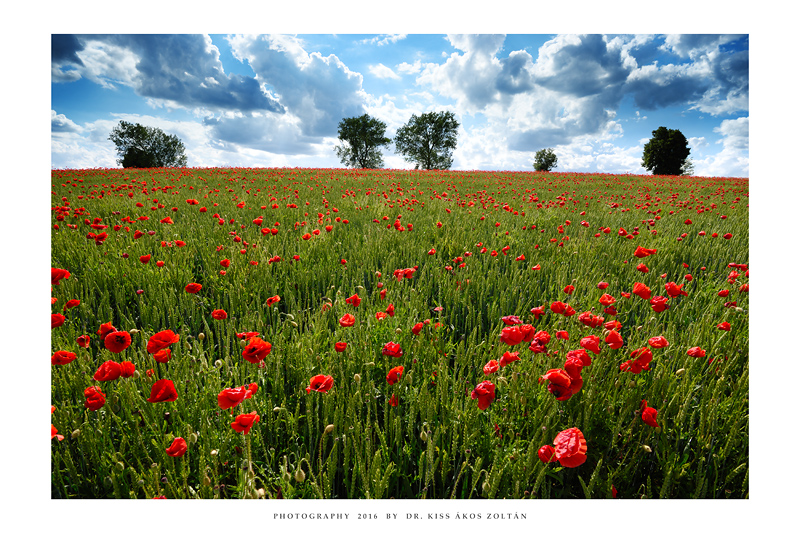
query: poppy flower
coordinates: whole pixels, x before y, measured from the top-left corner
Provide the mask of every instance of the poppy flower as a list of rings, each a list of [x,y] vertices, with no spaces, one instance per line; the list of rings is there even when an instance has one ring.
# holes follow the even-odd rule
[[[505,325],[510,326],[521,324],[522,324],[522,321],[518,316],[514,315],[508,315],[510,316],[505,316],[501,318]]]
[[[277,295],[267,298],[266,303],[270,308],[272,305],[281,301],[281,297]]]
[[[655,312],[659,313],[669,309],[670,306],[667,304],[668,300],[665,296],[655,296],[650,302],[651,307]]]
[[[259,337],[253,337],[244,349],[242,354],[245,360],[254,364],[259,364],[268,356],[271,351],[272,346],[270,342],[265,341]]]
[[[187,293],[194,294],[198,293],[202,288],[202,284],[191,282],[193,283],[190,283],[185,286],[185,290]]]
[[[648,267],[645,264],[641,263],[636,266],[637,271],[644,273],[648,273],[649,271]]]
[[[163,363],[164,364],[168,363],[171,358],[171,349],[166,348],[156,352],[152,354],[154,359],[159,363]]]
[[[121,369],[120,364],[114,361],[106,361],[101,365],[93,376],[96,381],[113,381],[120,377],[121,373]]]
[[[641,371],[650,369],[649,364],[652,360],[652,353],[650,349],[645,347],[632,351],[631,355],[631,359],[620,365],[620,371],[627,371],[636,374],[642,373]]]
[[[562,302],[558,301],[554,301],[550,306],[551,311],[557,314],[564,314],[564,313],[566,309],[566,304]]]
[[[69,309],[77,306],[80,304],[80,300],[75,299],[71,299],[65,303],[64,310]]]
[[[59,327],[63,325],[66,319],[64,315],[57,313],[53,314],[51,314],[51,329],[53,329]]]
[[[506,351],[504,353],[499,361],[499,366],[502,367],[506,366],[512,362],[521,360],[518,352],[510,352]]]
[[[687,292],[683,290],[683,284],[679,285],[673,282],[669,282],[665,284],[665,289],[667,293],[670,298],[675,298],[678,296],[688,296]]]
[[[648,342],[649,345],[654,348],[663,348],[669,346],[667,339],[662,336],[657,336],[649,339]]]
[[[399,400],[395,394],[392,394],[392,395],[388,402],[390,406],[394,407],[398,406],[399,402]]]
[[[347,343],[345,342],[336,342],[334,346],[335,351],[340,353],[345,351],[347,347]]]
[[[346,313],[346,314],[342,316],[339,320],[339,322],[340,326],[345,327],[351,327],[353,326],[355,322],[355,318],[352,314]]]
[[[585,337],[580,340],[580,346],[585,349],[591,351],[596,354],[600,354],[600,348],[599,344],[600,340],[598,336],[594,335],[590,335]]]
[[[385,312],[388,316],[393,317],[394,317],[395,313],[395,309],[393,304],[389,304]]]
[[[571,294],[574,292],[575,288],[573,285],[568,285],[564,287],[563,292],[569,295],[570,294]]]
[[[572,468],[579,466],[586,461],[587,444],[582,432],[577,428],[570,428],[559,433],[554,440],[555,450],[555,456],[562,466]]]
[[[114,331],[105,336],[104,345],[107,349],[113,353],[119,353],[126,349],[131,343],[131,339],[130,334],[126,331]]]
[[[217,309],[213,311],[212,310],[211,316],[213,319],[218,320],[222,320],[227,319],[228,316],[226,311],[221,309]]]
[[[228,268],[229,267],[231,263],[230,259],[222,259],[219,264],[224,268]]]
[[[486,410],[495,399],[495,385],[489,381],[483,381],[475,387],[471,394],[471,399],[478,399],[478,406],[480,410]]]
[[[177,400],[177,392],[172,381],[167,379],[162,379],[157,381],[152,385],[150,397],[146,400],[151,403],[170,402]]]
[[[327,393],[332,387],[334,383],[332,376],[320,375],[316,375],[310,379],[310,385],[305,389],[308,394],[313,390],[318,392]]]
[[[489,375],[495,373],[500,369],[499,364],[497,360],[493,359],[487,362],[483,368],[484,375]]]
[[[703,349],[699,347],[694,347],[687,350],[687,354],[692,357],[697,358],[705,357],[706,353],[707,352]]]
[[[387,342],[382,349],[382,355],[398,358],[402,356],[403,352],[401,346],[397,343],[391,342]]]
[[[188,449],[188,445],[184,439],[180,437],[174,439],[173,443],[166,449],[167,456],[178,458],[184,455]]]
[[[179,335],[168,329],[159,332],[150,337],[147,343],[147,351],[149,354],[153,354],[179,341]]]
[[[544,445],[538,450],[537,454],[541,462],[545,463],[553,462],[557,460],[555,456],[555,450],[552,446],[548,445]]]
[[[658,424],[656,420],[657,414],[657,410],[651,407],[648,407],[646,400],[642,400],[641,405],[642,414],[641,415],[643,421],[648,425],[652,427],[658,427]]]
[[[107,335],[110,333],[117,331],[115,327],[109,322],[107,323],[101,324],[97,332],[100,337],[101,342],[104,342]]]
[[[143,255],[139,257],[140,262],[143,264],[147,264],[150,260],[152,255],[148,254],[147,255]]]
[[[64,436],[59,434],[57,429],[51,422],[51,439],[56,438],[60,441],[64,439]]]
[[[51,364],[56,365],[65,365],[70,363],[76,359],[76,354],[71,352],[65,351],[55,351],[51,357]]]
[[[424,326],[424,324],[420,322],[421,323],[417,323],[412,327],[411,331],[413,335],[419,335]]]
[[[609,294],[605,293],[600,297],[599,302],[599,303],[605,307],[608,306],[612,305],[616,303],[616,299],[612,296]]]
[[[82,335],[76,339],[76,342],[80,347],[85,348],[90,344],[91,339],[89,335]]]
[[[51,285],[60,285],[60,281],[63,279],[68,279],[72,273],[64,269],[54,268],[51,267]]]
[[[651,289],[642,283],[636,282],[633,287],[631,292],[642,298],[646,300],[650,299],[651,295]]]
[[[358,307],[361,302],[361,298],[357,295],[359,294],[355,294],[345,299],[345,302],[354,306],[354,307]]]
[[[723,331],[730,331],[731,329],[731,325],[727,322],[722,322],[722,323],[716,325],[717,328]]]
[[[605,339],[606,344],[608,344],[610,348],[615,350],[621,348],[623,344],[623,339],[619,333],[615,330],[610,330]]]
[[[546,372],[545,375],[541,376],[540,382],[544,381],[548,381],[547,390],[556,397],[556,400],[560,401],[564,401],[568,399],[572,396],[572,380],[569,374],[563,369],[551,369]]]
[[[564,330],[560,330],[556,332],[556,338],[560,340],[569,340],[569,333]]]
[[[394,385],[399,381],[402,376],[404,368],[403,366],[399,366],[391,369],[387,375],[386,380],[389,385]]]
[[[241,403],[246,399],[250,398],[258,388],[257,383],[253,383],[248,386],[243,386],[235,388],[227,388],[222,390],[217,397],[219,407],[224,410],[238,406]]]
[[[723,297],[727,297],[729,294],[729,290],[727,289],[725,289],[718,292],[718,296]]]
[[[106,398],[99,386],[90,386],[84,390],[84,394],[85,398],[84,407],[92,411],[96,411],[102,407],[105,404]]]
[[[120,376],[126,378],[132,377],[136,370],[134,363],[130,361],[123,361],[120,365],[120,369],[121,371]]]
[[[643,258],[657,253],[657,249],[647,249],[640,246],[637,246],[637,247],[634,253],[634,256],[638,258]]]
[[[237,432],[246,435],[250,432],[254,424],[260,420],[260,418],[256,411],[250,412],[252,413],[238,415],[235,420],[231,424],[232,429]]]

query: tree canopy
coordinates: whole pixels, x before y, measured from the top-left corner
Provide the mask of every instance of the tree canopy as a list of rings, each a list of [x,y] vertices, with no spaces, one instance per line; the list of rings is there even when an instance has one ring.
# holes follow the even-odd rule
[[[126,168],[184,167],[188,164],[182,141],[176,135],[168,135],[158,128],[145,126],[124,121],[120,122],[112,131],[109,138],[116,146],[118,156],[117,163]]]
[[[355,168],[383,168],[383,160],[381,147],[391,143],[391,139],[385,137],[386,123],[365,114],[359,117],[344,118],[339,124],[338,131],[338,138],[343,144],[334,148],[343,165]]]
[[[690,151],[686,137],[678,130],[668,129],[662,126],[652,132],[653,137],[644,146],[642,166],[649,170],[655,175],[680,175],[691,168],[691,163],[686,164]]]
[[[454,113],[449,111],[424,113],[420,116],[413,115],[407,124],[398,129],[395,139],[395,146],[396,152],[402,155],[407,162],[415,163],[416,169],[434,169],[445,170],[450,168],[452,164],[452,153],[456,148],[459,123],[456,121]]]
[[[557,166],[557,156],[551,148],[538,150],[535,155],[534,168],[537,171],[543,171],[548,172]]]

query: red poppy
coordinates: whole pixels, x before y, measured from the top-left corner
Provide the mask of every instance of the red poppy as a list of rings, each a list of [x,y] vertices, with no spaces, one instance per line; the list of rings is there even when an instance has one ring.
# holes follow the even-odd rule
[[[80,304],[80,300],[75,299],[71,299],[65,303],[64,310],[69,309],[77,306]]]
[[[573,285],[568,285],[564,287],[563,292],[567,294],[571,294],[574,292],[575,288]]]
[[[336,342],[334,346],[335,351],[340,353],[345,351],[347,347],[347,343],[345,342]]]
[[[257,391],[258,387],[256,383],[252,383],[248,386],[243,386],[235,388],[227,388],[221,391],[218,395],[218,404],[220,408],[224,410],[238,406],[241,403],[246,399],[250,398]]]
[[[60,285],[60,281],[63,279],[68,279],[72,273],[64,269],[54,268],[51,267],[51,285]]]
[[[382,349],[382,355],[398,358],[402,356],[403,352],[401,346],[397,343],[391,342],[387,342]]]
[[[417,323],[412,327],[411,331],[413,335],[419,335],[424,326],[424,324],[420,322],[421,323]]]
[[[139,257],[140,262],[143,264],[147,264],[150,260],[152,255],[148,254],[147,255],[143,255]]]
[[[504,353],[499,361],[499,366],[504,367],[512,362],[521,360],[518,352],[510,352],[506,351]]]
[[[483,368],[483,372],[486,376],[494,373],[498,371],[500,367],[499,366],[499,362],[493,359],[487,362]]]
[[[552,446],[548,445],[544,445],[539,449],[537,453],[540,460],[545,463],[553,462],[557,460],[555,456],[555,450]]]
[[[665,284],[665,289],[667,293],[670,298],[675,298],[678,296],[688,296],[687,292],[683,290],[683,284],[679,285],[673,282],[669,282]]]
[[[656,420],[657,414],[658,413],[656,409],[647,406],[646,400],[642,400],[640,409],[642,410],[641,416],[643,421],[648,425],[652,427],[658,427],[658,424]]]
[[[76,354],[71,352],[65,351],[55,351],[51,357],[51,364],[56,365],[65,365],[70,363],[76,359]]]
[[[556,332],[556,338],[560,340],[569,340],[569,333],[564,330],[560,330]]]
[[[226,311],[221,309],[217,309],[213,311],[212,310],[211,316],[213,319],[218,320],[222,320],[227,319],[228,316]]]
[[[665,296],[656,296],[650,301],[651,307],[655,312],[659,313],[669,309],[670,306],[667,304],[668,300]]]
[[[229,267],[231,263],[230,259],[222,259],[219,264],[224,268],[228,268]]]
[[[320,375],[316,375],[310,379],[310,385],[305,389],[308,394],[313,390],[314,391],[326,393],[331,389],[334,383],[332,376]]]
[[[478,406],[480,410],[486,410],[495,399],[495,385],[489,381],[483,381],[475,387],[471,394],[471,399],[478,399]]]
[[[644,273],[648,273],[649,271],[648,267],[645,264],[641,263],[636,266],[637,271]]]
[[[634,256],[638,258],[643,258],[648,256],[653,255],[657,252],[657,249],[647,249],[640,246],[637,246],[637,247],[634,253]]]
[[[186,442],[183,438],[178,437],[174,439],[173,443],[166,450],[167,456],[178,458],[184,455],[188,449],[188,446]]]
[[[64,436],[59,434],[57,429],[51,422],[51,439],[56,438],[60,441],[64,439]]]
[[[260,421],[260,418],[256,411],[246,414],[241,414],[236,417],[235,421],[231,423],[231,426],[234,431],[247,435],[256,422]]]
[[[91,340],[90,336],[85,334],[81,336],[76,339],[76,342],[80,347],[85,348],[89,345]]]
[[[120,375],[121,377],[128,378],[133,376],[136,370],[135,365],[130,361],[123,361],[120,365],[121,372]]]
[[[179,335],[168,329],[159,332],[150,337],[147,344],[147,351],[149,354],[153,354],[179,341]]]
[[[393,304],[389,304],[389,305],[385,311],[388,316],[393,317],[394,317],[395,313],[395,309]]]
[[[599,302],[600,304],[604,306],[608,306],[612,305],[616,303],[616,299],[612,296],[609,294],[605,293],[600,297]]]
[[[130,334],[126,331],[114,331],[105,336],[104,345],[107,349],[113,353],[120,353],[132,344]]]
[[[662,336],[657,336],[649,339],[648,342],[649,345],[654,348],[663,348],[669,346],[667,339]]]
[[[582,432],[577,428],[570,428],[559,433],[554,440],[555,450],[555,456],[562,466],[572,468],[579,466],[586,461],[587,444]]]
[[[568,399],[572,396],[572,380],[569,374],[563,369],[552,369],[547,371],[545,375],[541,376],[540,382],[545,381],[549,382],[547,386],[548,391],[555,396],[557,401],[564,401]]]
[[[84,392],[85,400],[84,407],[92,411],[96,411],[102,407],[105,404],[106,398],[99,386],[91,386],[86,388]]]
[[[394,385],[399,381],[402,376],[404,368],[403,366],[399,366],[391,369],[387,375],[386,380],[389,385]]]
[[[167,379],[162,379],[157,381],[152,385],[150,397],[146,400],[151,403],[168,402],[175,401],[178,397],[177,392],[172,381]]]
[[[731,325],[727,322],[722,322],[722,323],[716,325],[717,328],[723,331],[730,331],[731,329]]]
[[[202,284],[191,282],[193,283],[190,283],[185,286],[185,290],[187,293],[194,294],[198,293],[202,288]]]
[[[168,363],[171,358],[171,349],[166,348],[156,352],[152,354],[154,359],[159,363],[163,363],[164,364]]]
[[[646,300],[650,299],[651,295],[651,289],[644,284],[637,282],[633,285],[632,293],[637,295]]]
[[[649,363],[652,362],[652,352],[647,346],[633,351],[631,354],[631,359],[620,365],[620,371],[626,371],[637,374],[644,370],[649,370]]]
[[[266,302],[268,306],[269,307],[273,306],[272,305],[281,301],[281,297],[277,295],[267,298]]]
[[[113,381],[120,377],[122,368],[121,370],[120,364],[114,361],[106,361],[101,365],[93,376],[96,381]]]
[[[566,304],[562,302],[558,301],[554,301],[550,306],[551,311],[557,314],[564,314],[566,309]]]
[[[585,337],[580,340],[580,346],[585,349],[591,351],[596,354],[600,354],[600,348],[599,344],[600,340],[598,336],[594,335],[590,335]]]
[[[339,324],[343,327],[351,327],[354,325],[355,321],[355,317],[351,314],[347,313],[339,319]]]
[[[609,283],[604,281],[600,282],[599,282],[597,286],[600,290],[605,290],[609,285]]]
[[[615,350],[621,348],[623,344],[623,339],[619,333],[615,330],[610,330],[605,339],[606,344],[608,344],[610,348]]]
[[[510,326],[522,324],[522,321],[518,316],[514,315],[508,315],[510,316],[505,316],[501,318],[505,325]]]
[[[265,341],[259,337],[253,337],[243,351],[243,356],[246,361],[255,364],[259,364],[268,356],[271,351],[272,346],[270,342]]]
[[[389,405],[394,407],[398,406],[399,402],[399,400],[395,394],[392,394],[391,398],[389,400]]]
[[[107,323],[101,324],[97,332],[100,337],[101,342],[104,342],[107,335],[110,333],[117,331],[115,327],[109,322]]]
[[[727,297],[729,294],[729,290],[727,289],[725,289],[718,292],[718,296],[723,297]]]
[[[51,329],[53,329],[59,327],[63,325],[66,319],[67,318],[63,315],[56,313],[55,314],[51,314]]]
[[[705,357],[706,353],[707,352],[703,349],[699,347],[694,347],[687,350],[687,354],[692,357],[697,358]]]
[[[346,303],[353,305],[354,307],[358,307],[359,306],[361,302],[361,298],[357,294],[353,294],[353,295],[345,299]]]

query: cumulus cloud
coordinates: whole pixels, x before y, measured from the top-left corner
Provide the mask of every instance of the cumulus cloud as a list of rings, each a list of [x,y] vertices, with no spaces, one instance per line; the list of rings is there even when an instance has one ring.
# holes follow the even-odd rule
[[[701,152],[700,157],[693,157],[695,170],[698,175],[729,177],[749,177],[749,117],[741,117],[736,119],[723,120],[718,127],[714,128],[713,132],[719,134],[723,137],[715,144],[722,144],[722,150],[715,154],[705,155]]]
[[[392,79],[399,80],[400,78],[392,69],[380,63],[376,65],[370,65],[368,68],[370,73],[376,77],[382,79]]]
[[[378,46],[383,46],[388,44],[392,44],[407,37],[407,34],[391,34],[385,35],[379,35],[370,39],[366,39],[359,42],[362,44],[374,44]]]
[[[57,114],[55,110],[51,110],[51,132],[80,132],[82,128],[62,114]]]
[[[422,68],[422,63],[420,59],[415,60],[413,64],[410,64],[406,62],[401,63],[396,66],[397,71],[405,75],[411,74],[415,74],[420,72]]]

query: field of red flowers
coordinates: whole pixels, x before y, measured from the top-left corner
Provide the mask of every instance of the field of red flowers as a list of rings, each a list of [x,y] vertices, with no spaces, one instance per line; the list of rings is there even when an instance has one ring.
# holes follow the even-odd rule
[[[749,182],[741,179],[555,173],[236,168],[110,170],[52,170],[51,231],[51,498],[716,498],[749,498]]]

